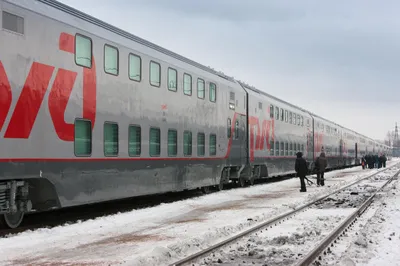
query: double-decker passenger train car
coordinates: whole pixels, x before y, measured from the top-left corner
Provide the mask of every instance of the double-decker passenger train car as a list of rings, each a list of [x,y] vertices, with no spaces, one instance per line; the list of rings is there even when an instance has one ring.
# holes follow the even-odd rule
[[[259,178],[266,178],[294,172],[294,160],[298,151],[302,151],[309,162],[313,162],[323,149],[329,158],[329,169],[358,164],[360,157],[358,145],[367,153],[388,152],[387,147],[308,111],[279,99],[237,80],[149,42],[56,1],[50,0],[0,0],[1,31],[0,82],[0,224],[14,228],[19,226],[26,212],[40,211],[138,196],[200,188],[206,190],[214,185],[221,190],[226,182],[237,181],[243,186]]]

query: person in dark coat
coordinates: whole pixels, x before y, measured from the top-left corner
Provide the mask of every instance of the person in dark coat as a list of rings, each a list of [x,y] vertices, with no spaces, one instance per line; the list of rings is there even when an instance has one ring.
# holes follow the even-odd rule
[[[327,166],[327,160],[324,152],[321,152],[320,156],[318,157],[317,158],[315,162],[315,169],[317,172],[317,186],[320,186],[318,185],[324,186],[324,173]]]
[[[300,179],[300,181],[301,187],[300,192],[306,192],[305,177],[308,171],[308,169],[306,161],[302,156],[303,155],[302,152],[298,152],[296,155],[297,157],[295,163],[295,170],[297,174],[297,175]]]
[[[386,168],[386,164],[387,158],[385,154],[383,154],[382,163],[383,167]]]

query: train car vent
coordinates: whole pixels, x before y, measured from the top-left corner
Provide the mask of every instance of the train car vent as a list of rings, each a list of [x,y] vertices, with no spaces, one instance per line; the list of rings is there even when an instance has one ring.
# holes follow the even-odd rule
[[[262,103],[260,101],[259,104],[257,105],[259,105],[258,107],[261,111],[262,107]]]
[[[230,92],[230,101],[234,101],[233,102],[235,101],[235,93],[234,92]]]
[[[24,18],[7,12],[6,11],[2,11],[2,28],[7,30],[15,32],[20,34],[24,34]]]

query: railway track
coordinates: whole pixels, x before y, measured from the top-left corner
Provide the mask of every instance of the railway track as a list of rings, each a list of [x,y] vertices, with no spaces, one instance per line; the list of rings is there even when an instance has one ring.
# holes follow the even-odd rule
[[[269,220],[207,248],[173,263],[169,266],[188,265],[236,265],[241,262],[250,264],[263,265],[264,260],[268,263],[264,265],[293,265],[300,263],[299,265],[308,265],[318,259],[319,254],[325,251],[334,239],[356,218],[371,203],[374,198],[394,177],[399,175],[400,171],[398,168],[400,164],[396,164],[347,185],[300,207]],[[291,237],[276,236],[279,227],[283,230],[290,231],[300,224],[305,227],[304,233],[293,232]],[[309,219],[316,219],[317,215],[321,220],[315,224],[320,224],[321,228],[312,228],[305,221]],[[290,243],[295,249],[282,251],[275,248]],[[318,243],[325,231],[333,230],[316,248],[314,243]],[[383,181],[381,179],[383,172],[389,172],[391,176]],[[295,248],[303,245],[302,250]],[[336,215],[332,215],[332,210],[336,211]],[[306,254],[311,248],[312,252]],[[346,203],[350,196],[351,200]]]

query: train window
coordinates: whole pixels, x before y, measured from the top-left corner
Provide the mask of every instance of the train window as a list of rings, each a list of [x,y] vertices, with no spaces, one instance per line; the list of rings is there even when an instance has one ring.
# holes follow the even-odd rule
[[[284,142],[281,142],[280,145],[280,156],[284,156]]]
[[[292,112],[289,112],[289,124],[292,124]]]
[[[258,104],[258,109],[262,110],[262,103],[260,101]]]
[[[301,125],[301,121],[300,116],[301,115],[297,114],[297,125],[300,126]]]
[[[150,156],[154,157],[155,156],[160,156],[161,149],[160,148],[160,129],[158,128],[150,128],[149,145],[149,152]]]
[[[9,30],[20,34],[24,34],[24,18],[7,12],[3,10],[2,15],[2,25],[3,29]]]
[[[205,83],[203,79],[198,78],[197,83],[197,97],[201,99],[204,99],[205,97]]]
[[[129,53],[129,77],[131,80],[140,82],[141,80],[141,57],[138,56],[131,53],[130,55]]]
[[[198,133],[197,136],[197,155],[200,156],[204,156],[205,154],[205,134],[203,133]]]
[[[216,102],[216,84],[210,82],[209,87],[209,100],[212,102]]]
[[[76,119],[74,125],[74,148],[75,156],[82,157],[86,156],[90,156],[92,152],[92,134],[91,121],[89,120]]]
[[[304,124],[304,118],[305,117],[301,116],[301,125],[303,128]]]
[[[297,151],[301,151],[301,148],[299,143],[297,143]]]
[[[116,75],[118,75],[119,71],[119,65],[118,67],[119,61],[119,54],[118,49],[112,46],[106,44],[104,47],[104,71],[109,74]]]
[[[168,68],[168,90],[177,92],[177,70],[176,70],[172,68]]]
[[[301,152],[304,153],[304,144],[302,144],[301,147]]]
[[[192,154],[192,132],[186,131],[184,131],[183,146],[183,151],[185,156],[191,156]]]
[[[176,156],[177,154],[177,130],[168,129],[168,156]]]
[[[289,154],[289,146],[287,142],[285,144],[285,156],[288,156]]]
[[[293,155],[293,148],[292,143],[289,143],[289,151],[290,155]]]
[[[272,105],[270,105],[270,118],[274,118],[274,106]]]
[[[118,125],[117,123],[105,122],[104,125],[104,154],[106,157],[117,156],[118,154],[118,146],[119,142],[118,135]]]
[[[191,75],[184,73],[184,82],[183,86],[184,86],[183,90],[185,95],[190,95],[188,96],[192,95],[192,79]]]
[[[141,127],[139,126],[134,125],[130,125],[128,131],[129,136],[128,145],[128,150],[129,156],[133,157],[140,156],[141,152]]]
[[[150,61],[150,74],[149,79],[150,77],[150,83],[151,85],[156,87],[160,87],[161,83],[161,66],[160,64],[153,61]]]
[[[229,117],[227,120],[227,137],[228,139],[231,138],[231,120]]]
[[[284,111],[281,107],[280,112],[280,120],[283,121],[284,121]]]
[[[285,121],[287,124],[288,120],[288,112],[289,111],[285,110]]]
[[[279,156],[280,146],[279,142],[276,142],[275,147],[275,155],[278,156]]]
[[[311,120],[307,119],[307,127],[311,126],[310,125],[310,121]]]
[[[216,135],[214,134],[210,134],[209,145],[210,145],[209,150],[210,156],[215,156],[216,154]]]
[[[234,131],[235,135],[234,137],[235,139],[239,139],[239,121],[236,121],[235,123],[235,127]]]
[[[296,115],[297,114],[293,113],[293,117],[292,124],[296,125]]]
[[[274,156],[274,141],[270,141],[270,155],[273,156]]]
[[[77,65],[89,68],[93,67],[92,66],[92,40],[89,38],[79,34],[76,34],[75,39],[75,62]]]
[[[275,107],[275,119],[278,120],[279,120],[279,107]]]

